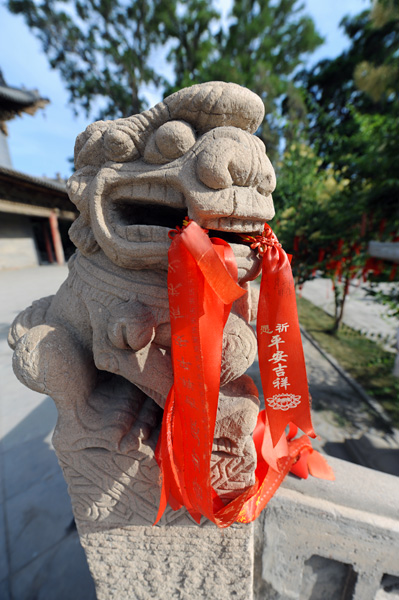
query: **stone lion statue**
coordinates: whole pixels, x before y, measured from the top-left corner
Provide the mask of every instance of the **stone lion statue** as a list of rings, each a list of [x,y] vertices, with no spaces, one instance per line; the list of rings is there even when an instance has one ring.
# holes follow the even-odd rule
[[[81,213],[70,229],[70,237],[78,249],[69,262],[69,276],[56,294],[36,301],[17,317],[10,330],[9,342],[14,351],[13,365],[16,375],[27,387],[53,397],[59,414],[53,442],[70,490],[75,516],[80,527],[143,523],[151,525],[156,514],[159,494],[159,472],[154,455],[164,403],[173,381],[170,351],[171,342],[167,282],[169,230],[181,224],[186,215],[214,234],[229,242],[237,259],[239,283],[249,292],[234,304],[224,331],[220,394],[212,457],[212,485],[226,502],[253,483],[256,460],[252,436],[258,413],[258,395],[251,378],[244,374],[256,356],[256,339],[249,322],[255,315],[248,283],[258,270],[258,259],[249,247],[241,243],[236,233],[258,233],[274,214],[271,194],[275,186],[275,175],[262,142],[253,135],[264,117],[263,102],[251,91],[234,84],[213,82],[182,89],[144,113],[113,121],[100,121],[92,124],[75,140],[75,172],[68,182],[69,197]],[[183,516],[168,510],[163,519],[168,523]]]

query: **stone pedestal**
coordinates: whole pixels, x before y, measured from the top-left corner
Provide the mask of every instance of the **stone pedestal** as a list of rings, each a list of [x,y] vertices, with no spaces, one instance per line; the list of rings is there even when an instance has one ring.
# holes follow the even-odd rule
[[[148,600],[191,599],[250,600],[252,596],[254,551],[253,546],[253,524],[237,525],[221,530],[204,518],[199,526],[184,509],[175,512],[168,506],[159,524],[154,527],[159,501],[159,469],[153,455],[159,430],[156,426],[146,440],[139,437],[150,421],[153,425],[162,412],[148,399],[140,409],[131,407],[138,414],[134,427],[137,436],[132,446],[124,451],[121,447],[113,449],[103,440],[91,441],[104,446],[71,451],[64,443],[66,434],[62,418],[58,422],[53,441],[66,480],[80,537],[96,587],[97,600]],[[83,442],[78,435],[75,448]],[[219,477],[219,481],[225,482],[225,477]],[[219,461],[218,473],[223,464]]]
[[[232,600],[251,600],[253,596],[253,525],[233,526],[226,530],[219,530],[212,524],[208,523],[200,527],[191,523],[184,526],[175,525],[151,527],[131,526],[95,532],[80,530],[80,540],[85,550],[89,566],[95,582],[98,600],[169,600],[173,599],[190,600]]]
[[[78,250],[69,263],[69,276],[56,295],[38,300],[15,319],[8,340],[14,351],[13,367],[17,376],[27,387],[53,397],[59,413],[53,444],[68,484],[77,526],[101,600],[196,598],[249,600],[252,596],[253,567],[252,526],[242,526],[220,531],[209,522],[200,527],[184,512],[167,509],[158,527],[153,527],[160,495],[159,469],[154,457],[165,402],[174,380],[170,315],[175,320],[182,318],[179,305],[170,312],[169,297],[179,296],[181,283],[172,287],[166,273],[177,269],[179,261],[169,261],[170,230],[181,226],[186,215],[205,230],[229,243],[237,265],[237,280],[244,291],[231,308],[214,360],[220,362],[220,390],[216,417],[212,414],[213,441],[209,477],[212,486],[225,505],[255,483],[256,454],[252,436],[259,410],[258,390],[246,372],[256,356],[256,338],[249,322],[256,317],[248,285],[259,273],[260,259],[239,234],[259,234],[274,212],[271,194],[275,186],[275,174],[262,142],[253,135],[264,117],[263,100],[239,85],[211,82],[178,91],[147,112],[124,119],[93,123],[77,138],[75,146],[75,172],[68,182],[68,194],[80,212],[69,233]],[[179,377],[187,393],[178,399],[185,409],[197,401],[206,402],[206,386],[192,381],[195,368],[203,369],[200,358],[197,366],[183,360],[186,377]],[[186,433],[199,442],[198,453],[208,461],[209,446],[202,448],[198,428],[207,428],[206,416],[192,419]],[[198,468],[198,454],[182,449],[194,459],[180,469]],[[174,332],[174,343],[181,347],[188,341]]]

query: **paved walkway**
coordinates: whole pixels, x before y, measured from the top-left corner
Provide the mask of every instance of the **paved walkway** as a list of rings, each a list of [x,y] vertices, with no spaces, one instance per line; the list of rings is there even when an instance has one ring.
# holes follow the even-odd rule
[[[351,460],[365,466],[399,476],[399,430],[388,433],[385,426],[367,406],[356,392],[308,341],[304,339],[304,345],[310,388],[313,399],[313,418],[317,431],[322,438],[324,451],[340,458]],[[388,309],[366,294],[364,287],[356,282],[350,287],[344,313],[344,323],[375,341],[383,344],[387,350],[395,351],[397,331],[399,327],[399,319],[388,316]],[[316,279],[303,285],[302,296],[332,314],[334,310],[334,302],[331,281],[327,279]]]
[[[51,444],[52,431],[56,421],[56,411],[52,400],[26,388],[15,378],[11,366],[12,352],[7,344],[7,335],[10,324],[18,313],[35,299],[55,292],[67,276],[67,268],[53,266],[16,271],[0,271],[0,490],[0,600],[95,600],[94,586],[76,530],[70,527],[73,520],[71,505],[64,480]]]
[[[70,500],[51,443],[51,436],[56,420],[56,411],[51,400],[27,389],[18,382],[11,369],[11,352],[6,341],[9,325],[17,314],[35,299],[55,292],[67,274],[67,268],[53,266],[19,271],[0,272],[0,486],[0,600],[95,600],[94,588],[76,531],[71,527],[72,515]],[[396,465],[397,450],[390,447],[388,439],[349,385],[307,339],[303,340],[314,410],[313,415],[315,428],[322,439],[315,443],[326,452],[341,458],[350,458],[352,452],[348,440],[361,440],[371,433],[380,445],[379,464],[388,464],[393,451]],[[258,384],[260,379],[255,365],[251,370]]]
[[[361,332],[374,341],[382,342],[389,348],[395,347],[396,341],[396,332],[399,326],[399,320],[388,316],[388,308],[367,295],[363,284],[355,280],[350,286],[344,312],[343,322],[354,329]],[[334,295],[330,279],[317,278],[305,283],[302,289],[302,296],[320,307],[328,313],[334,315]]]

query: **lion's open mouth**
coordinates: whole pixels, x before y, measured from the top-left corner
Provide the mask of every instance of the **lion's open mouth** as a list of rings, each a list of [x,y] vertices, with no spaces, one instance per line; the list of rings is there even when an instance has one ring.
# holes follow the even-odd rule
[[[143,237],[143,229],[146,227],[161,227],[170,230],[182,225],[183,221],[187,214],[188,208],[178,208],[161,204],[126,201],[115,201],[110,208],[110,213],[112,213],[111,221],[115,224],[117,233],[125,239],[133,241],[136,238],[134,234],[140,232],[141,238]],[[259,221],[254,222],[234,219],[234,231],[228,230],[232,227],[231,223],[232,219],[220,218],[220,229],[209,229],[209,237],[218,237],[229,243],[238,244],[246,244],[239,235],[240,232],[256,235],[262,230],[263,222]]]
[[[187,213],[187,208],[182,209],[160,204],[146,204],[138,202],[134,203],[130,202],[117,202],[113,204],[112,211],[116,222],[120,225],[129,227],[133,225],[141,225],[167,227],[168,229],[172,229],[181,224]]]
[[[238,233],[222,231],[223,230],[208,230],[209,236],[210,238],[215,237],[219,238],[231,244],[243,244],[248,245],[248,242],[243,240],[243,238]],[[259,230],[255,230],[257,231],[251,232],[254,236],[259,234]]]

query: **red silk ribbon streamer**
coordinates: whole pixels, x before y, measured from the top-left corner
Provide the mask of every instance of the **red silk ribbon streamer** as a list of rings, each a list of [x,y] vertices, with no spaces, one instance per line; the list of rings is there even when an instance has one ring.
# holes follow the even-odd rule
[[[261,411],[253,437],[258,457],[255,484],[225,506],[212,488],[210,464],[219,393],[223,330],[234,300],[246,293],[237,283],[237,266],[230,246],[221,239],[210,239],[196,223],[186,221],[183,229],[178,228],[169,250],[168,286],[171,324],[174,382],[166,402],[161,433],[156,452],[156,457],[161,470],[161,498],[156,524],[161,517],[168,502],[175,511],[184,505],[197,523],[203,515],[220,527],[227,527],[236,521],[249,522],[256,519],[287,474],[304,452],[309,457],[313,452],[310,441],[306,435],[298,439],[286,439],[281,419],[271,418],[281,432],[277,441],[269,426],[269,412]],[[270,296],[274,285],[286,285],[285,268],[288,259],[273,245],[267,258],[273,274],[271,288],[262,291]],[[308,413],[289,409],[289,418],[314,436]],[[287,311],[274,307],[274,313],[266,312],[260,303],[260,308],[271,323],[282,321],[282,317],[289,319],[290,326],[294,321]],[[294,355],[292,375],[296,374],[298,361]],[[297,339],[286,338],[287,347]],[[325,468],[324,478],[330,477]],[[304,393],[301,386],[296,392]]]
[[[296,306],[296,297],[294,283],[289,259],[271,228],[266,223],[264,231],[250,247],[257,249],[262,258],[262,273],[257,322],[257,331],[259,358],[259,365],[267,415],[270,427],[273,446],[276,446],[289,423],[295,423],[305,434],[316,438],[312,425],[310,411],[310,402],[305,363]]]
[[[168,286],[171,324],[174,383],[166,401],[160,444],[157,455],[161,464],[162,478],[162,491],[159,517],[171,495],[173,505],[185,505],[196,521],[202,515],[214,521],[212,489],[210,482],[210,463],[219,394],[223,330],[234,300],[246,293],[237,283],[237,269],[232,251],[228,244],[220,240],[212,244],[205,232],[193,221],[182,232],[173,239],[169,252]]]

